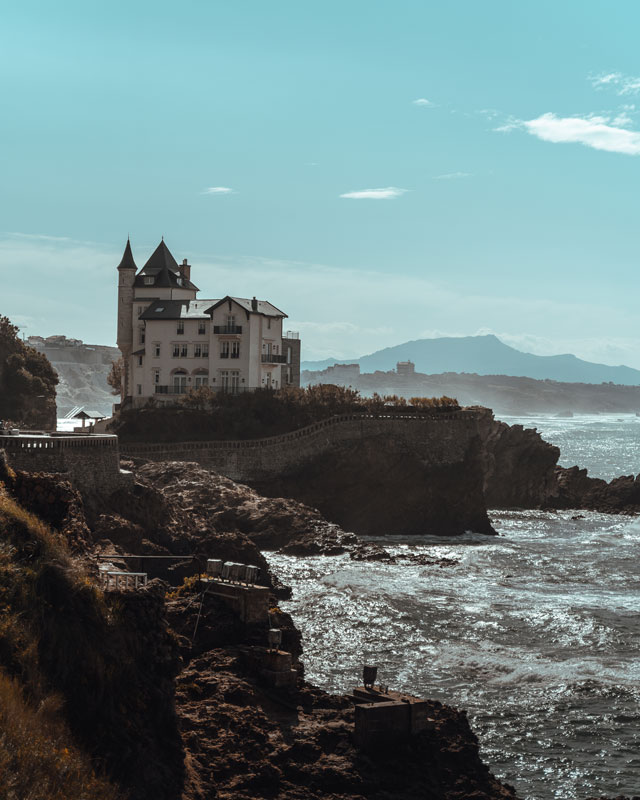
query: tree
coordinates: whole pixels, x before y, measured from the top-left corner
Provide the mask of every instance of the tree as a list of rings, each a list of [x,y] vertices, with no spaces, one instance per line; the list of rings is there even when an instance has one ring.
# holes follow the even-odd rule
[[[0,316],[0,418],[20,424],[49,428],[55,428],[56,411],[56,386],[58,382],[58,376],[45,355],[26,345],[19,339],[17,327],[5,316]]]
[[[122,356],[120,358],[112,362],[110,371],[107,377],[108,384],[112,387],[112,395],[121,395],[122,379],[124,364]]]

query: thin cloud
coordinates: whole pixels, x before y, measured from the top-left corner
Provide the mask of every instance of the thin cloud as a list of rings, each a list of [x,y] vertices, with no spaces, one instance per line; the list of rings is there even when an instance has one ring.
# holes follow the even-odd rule
[[[458,179],[472,176],[471,173],[464,172],[458,171],[459,172],[448,173],[434,176],[433,180],[443,180]]]
[[[618,96],[622,96],[635,95],[640,93],[640,77],[629,76],[619,72],[611,72],[589,77],[590,82],[595,89],[599,89],[612,88]]]
[[[640,133],[610,124],[611,120],[607,117],[592,115],[585,117],[561,117],[549,112],[529,121],[513,120],[494,130],[504,132],[520,129],[544,141],[555,143],[578,143],[594,149],[630,155],[640,155]]]
[[[396,187],[388,187],[384,188],[351,191],[338,196],[341,198],[350,199],[368,199],[379,200],[396,199],[410,190]]]
[[[204,189],[200,194],[207,195],[221,195],[234,193],[234,190],[229,187],[219,186],[214,187],[209,187]]]
[[[418,98],[412,101],[413,106],[414,105],[424,107],[433,107],[434,105],[432,102],[425,98]]]

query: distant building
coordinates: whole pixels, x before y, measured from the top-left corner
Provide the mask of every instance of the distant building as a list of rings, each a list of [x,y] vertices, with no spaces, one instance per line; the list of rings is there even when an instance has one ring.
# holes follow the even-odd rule
[[[402,362],[397,362],[396,371],[398,375],[407,377],[415,375],[415,366],[414,362],[408,361],[404,361]]]
[[[118,269],[118,330],[117,343],[123,357],[122,386],[121,397],[124,404],[142,405],[154,397],[158,402],[173,401],[174,397],[200,387],[231,393],[267,388],[277,389],[300,385],[300,340],[297,333],[289,332],[283,337],[282,324],[287,315],[266,300],[226,296],[219,299],[197,299],[198,289],[191,280],[191,268],[186,259],[179,265],[162,240],[139,273],[128,240]]]

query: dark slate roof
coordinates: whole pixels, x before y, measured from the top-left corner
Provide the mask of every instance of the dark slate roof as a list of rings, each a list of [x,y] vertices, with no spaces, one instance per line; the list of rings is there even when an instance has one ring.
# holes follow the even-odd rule
[[[150,257],[140,272],[146,274],[155,274],[166,268],[178,273],[178,265],[175,259],[167,247],[163,239]]]
[[[122,259],[117,269],[120,270],[131,269],[137,271],[137,267],[134,260],[131,249],[130,242],[129,238],[128,238]]]
[[[181,277],[178,264],[166,245],[163,239],[134,280],[134,287],[142,287],[146,285],[144,281],[144,277],[154,277],[153,286],[157,288],[184,288],[198,291],[197,287],[191,281]]]
[[[209,319],[208,309],[218,301],[209,299],[207,300],[155,300],[142,314],[139,319],[147,321],[160,319],[165,320],[194,319]]]
[[[265,316],[285,318],[289,316],[267,301],[257,300],[257,310],[253,310],[251,299],[228,296],[218,301],[215,301],[213,306],[209,307],[209,312],[213,310],[229,300],[233,301],[242,307],[247,313],[258,313]]]

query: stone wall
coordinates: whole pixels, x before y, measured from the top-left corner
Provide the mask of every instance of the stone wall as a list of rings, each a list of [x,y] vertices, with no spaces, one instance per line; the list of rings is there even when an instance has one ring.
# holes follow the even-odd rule
[[[5,450],[10,466],[16,469],[31,472],[43,472],[58,473],[67,478],[82,491],[110,493],[119,488],[122,484],[124,477],[120,470],[118,440],[117,436],[111,435],[92,436],[72,435],[59,436],[39,435],[0,436],[0,449]]]
[[[478,434],[479,420],[492,416],[488,409],[474,409],[430,414],[355,414],[335,416],[312,425],[283,435],[253,440],[184,442],[167,444],[145,444],[127,443],[120,446],[123,456],[143,459],[149,461],[193,461],[214,469],[235,481],[262,481],[282,476],[297,469],[308,461],[332,450],[363,440],[390,439],[406,451],[416,456],[427,466],[452,465],[463,461],[468,450],[470,438]]]

